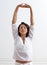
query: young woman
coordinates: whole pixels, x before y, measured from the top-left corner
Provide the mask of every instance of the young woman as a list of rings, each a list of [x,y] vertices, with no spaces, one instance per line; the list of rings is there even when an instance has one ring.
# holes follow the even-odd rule
[[[15,41],[14,45],[15,43],[14,47],[15,45],[14,52],[14,57],[13,58],[15,59],[16,65],[32,65],[32,40],[34,27],[33,15],[31,6],[27,4],[19,4],[16,8],[14,12],[13,18],[12,21],[12,30],[14,38],[14,43]],[[30,8],[30,26],[27,24],[23,22],[21,22],[21,23],[18,27],[17,29],[16,23],[17,19],[17,15],[18,9],[19,7],[24,8]]]

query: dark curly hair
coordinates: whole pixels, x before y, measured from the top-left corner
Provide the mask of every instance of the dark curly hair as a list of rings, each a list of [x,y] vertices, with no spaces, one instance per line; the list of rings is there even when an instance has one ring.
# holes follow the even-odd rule
[[[27,30],[26,37],[30,36],[29,35],[29,25],[23,22],[21,22],[21,23],[18,27],[18,34],[21,38],[21,35],[19,31],[20,26],[23,24],[27,27]]]

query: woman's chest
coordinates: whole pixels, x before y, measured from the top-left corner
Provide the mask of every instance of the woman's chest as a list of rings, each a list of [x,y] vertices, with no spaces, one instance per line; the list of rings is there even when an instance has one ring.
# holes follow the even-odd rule
[[[25,38],[24,44],[23,41],[21,38],[17,38],[16,43],[15,41],[15,46],[17,50],[23,50],[23,51],[32,49],[32,43],[30,39],[29,38]]]

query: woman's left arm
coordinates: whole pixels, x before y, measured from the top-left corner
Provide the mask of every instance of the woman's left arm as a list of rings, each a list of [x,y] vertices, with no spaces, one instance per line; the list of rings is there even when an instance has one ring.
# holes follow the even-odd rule
[[[34,26],[33,14],[32,8],[30,6],[30,25]]]
[[[30,9],[30,28],[29,33],[29,37],[32,39],[34,31],[34,23],[33,14],[31,6]]]

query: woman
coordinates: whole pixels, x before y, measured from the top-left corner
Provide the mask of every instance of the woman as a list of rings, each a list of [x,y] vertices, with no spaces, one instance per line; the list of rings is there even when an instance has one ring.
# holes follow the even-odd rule
[[[12,30],[14,38],[15,43],[14,47],[15,45],[14,52],[14,57],[16,64],[17,65],[32,65],[32,40],[34,27],[33,15],[31,6],[30,6],[26,4],[21,4],[17,6],[14,12],[13,18],[12,21]],[[21,22],[21,23],[18,27],[17,29],[16,23],[17,19],[17,15],[18,9],[19,7],[24,8],[30,8],[30,26],[27,24],[23,22]]]

